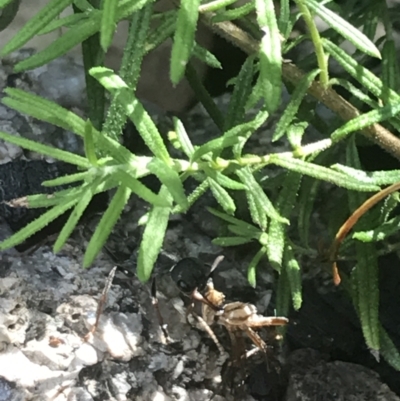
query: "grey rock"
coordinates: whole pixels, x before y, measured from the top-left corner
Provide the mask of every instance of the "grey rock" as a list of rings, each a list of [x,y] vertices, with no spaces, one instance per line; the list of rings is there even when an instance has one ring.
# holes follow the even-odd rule
[[[360,365],[339,361],[328,362],[316,351],[308,349],[304,349],[293,352],[288,361],[289,369],[289,380],[285,400],[286,401],[399,401],[400,399],[384,384],[380,381],[379,377],[376,373],[369,369]]]

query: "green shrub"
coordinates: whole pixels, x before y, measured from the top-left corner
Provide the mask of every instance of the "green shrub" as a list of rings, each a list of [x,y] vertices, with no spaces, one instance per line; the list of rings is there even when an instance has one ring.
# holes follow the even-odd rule
[[[73,211],[54,245],[55,253],[62,248],[94,194],[116,188],[115,193],[88,245],[83,262],[84,267],[90,266],[103,245],[132,192],[150,204],[139,252],[137,274],[142,281],[148,280],[161,247],[170,213],[184,213],[209,189],[221,208],[209,211],[227,222],[231,236],[214,239],[215,244],[232,246],[252,241],[260,245],[248,268],[248,280],[255,286],[257,264],[265,254],[279,275],[277,313],[286,315],[291,301],[295,309],[301,308],[301,255],[316,255],[317,251],[309,246],[310,220],[320,186],[323,181],[346,189],[348,215],[364,202],[370,193],[399,180],[399,170],[366,172],[362,171],[355,139],[364,136],[400,160],[400,141],[392,132],[400,127],[399,75],[392,32],[392,16],[384,2],[364,2],[348,1],[343,5],[312,0],[295,0],[296,7],[291,7],[289,0],[250,0],[235,8],[235,0],[180,0],[178,8],[162,13],[155,13],[153,0],[50,0],[1,51],[1,57],[20,48],[34,36],[64,27],[68,30],[45,49],[17,64],[14,70],[21,71],[40,66],[64,54],[76,45],[82,43],[89,103],[89,117],[87,121],[49,101],[17,89],[7,88],[3,103],[21,112],[72,131],[84,139],[85,157],[1,132],[0,138],[77,166],[81,172],[43,183],[52,186],[76,182],[81,184],[49,197],[45,194],[27,197],[28,207],[50,207],[41,217],[0,244],[0,250],[19,244],[68,209]],[[171,36],[173,42],[170,64],[170,79],[176,85],[185,76],[219,130],[221,136],[194,147],[181,121],[174,119],[175,131],[170,138],[182,151],[182,159],[171,157],[158,129],[135,94],[143,57]],[[399,219],[389,216],[398,201],[394,197],[371,217],[367,213],[356,227],[356,231],[346,244],[346,249],[355,249],[356,263],[349,275],[341,272],[342,282],[351,295],[360,319],[366,343],[372,350],[379,351],[388,362],[400,370],[400,356],[379,321],[378,252],[389,251],[386,240],[397,233]],[[234,82],[234,88],[227,113],[223,115],[203,86],[189,60],[194,56],[213,68],[221,67],[216,57],[195,42],[195,31],[200,22],[249,54]],[[271,140],[285,140],[290,150],[261,155],[243,153],[244,146],[254,132],[265,124],[280,105],[283,84],[291,94],[290,101],[281,115]],[[117,22],[125,19],[130,21],[129,34],[124,51],[121,69],[118,74],[102,66],[104,55],[112,40]],[[338,128],[325,127],[324,137],[312,143],[302,143],[304,131],[317,122],[312,116],[319,101],[335,113]],[[126,119],[132,120],[152,156],[135,155],[118,142]],[[270,200],[263,188],[269,183],[265,171],[271,165],[281,167],[284,174],[277,196]],[[300,45],[304,41],[311,41],[315,53],[303,59],[296,65],[283,59],[286,53]],[[245,191],[251,223],[235,217],[236,206],[232,191]],[[19,1],[0,0],[1,16],[0,29],[4,29],[16,14]],[[158,194],[146,187],[139,179],[152,173],[163,183]],[[379,78],[363,65],[372,58],[382,59],[382,71]],[[329,79],[328,58],[333,59],[343,72],[342,78]],[[187,196],[183,184],[189,176],[198,180],[198,187]],[[295,209],[299,236],[289,235],[288,227]],[[323,20],[329,27],[321,35],[315,24],[314,15]],[[299,19],[307,26],[307,34],[296,33],[294,26]],[[355,49],[350,55],[340,47],[346,39]],[[57,19],[60,13],[71,5],[74,15]],[[105,99],[104,88],[112,97],[104,119]],[[378,23],[384,27],[385,35],[375,41]],[[347,101],[332,88],[339,87],[348,94]],[[249,109],[257,105],[258,109],[256,116],[249,117]],[[318,102],[307,102],[306,95],[312,95]],[[338,149],[345,150],[343,159],[339,154]]]

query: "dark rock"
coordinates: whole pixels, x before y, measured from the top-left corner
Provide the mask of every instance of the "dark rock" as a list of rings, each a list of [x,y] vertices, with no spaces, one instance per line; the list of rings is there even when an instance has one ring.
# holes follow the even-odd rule
[[[308,349],[304,349],[293,352],[288,361],[289,369],[289,380],[286,395],[283,401],[398,401],[400,400],[387,386],[380,381],[378,374],[363,366],[345,362],[337,361],[329,362],[325,361],[321,355],[314,350]]]
[[[76,167],[68,164],[59,162],[55,163],[49,163],[43,160],[35,160],[31,161],[23,160],[13,160],[15,161],[0,165],[0,178],[2,190],[0,192],[0,215],[14,232],[18,231],[45,212],[46,208],[39,208],[31,209],[23,207],[13,207],[4,203],[24,196],[43,193],[50,194],[65,188],[60,186],[52,187],[45,187],[41,185],[43,181],[49,180],[66,175],[76,173]],[[59,231],[69,215],[65,214],[55,220],[43,229],[29,238],[23,243],[17,246],[18,250],[23,251],[39,242],[46,237]],[[94,198],[88,209],[89,214],[104,209],[107,201],[107,194],[101,194]]]

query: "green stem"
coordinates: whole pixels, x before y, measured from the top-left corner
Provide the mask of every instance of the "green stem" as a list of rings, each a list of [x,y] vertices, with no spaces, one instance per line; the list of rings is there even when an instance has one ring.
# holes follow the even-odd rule
[[[309,10],[303,1],[304,0],[295,0],[303,17],[308,28],[312,41],[314,45],[317,59],[318,65],[321,71],[320,74],[320,81],[324,88],[328,87],[329,83],[328,67],[327,62],[327,58],[324,52],[322,41],[315,23],[311,14]]]
[[[90,120],[95,128],[100,131],[104,121],[105,99],[105,89],[100,83],[89,74],[89,70],[94,67],[104,64],[104,59],[105,55],[100,45],[100,34],[98,32],[82,42],[82,51],[85,74],[86,88],[88,107],[88,115]],[[89,3],[98,9],[101,3],[97,0],[93,0]],[[80,9],[75,4],[73,7],[75,13],[81,13]]]

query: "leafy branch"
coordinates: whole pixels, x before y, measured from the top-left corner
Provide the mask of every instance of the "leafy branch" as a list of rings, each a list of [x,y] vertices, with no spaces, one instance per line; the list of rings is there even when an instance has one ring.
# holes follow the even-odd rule
[[[154,11],[155,0],[50,0],[0,52],[2,57],[20,48],[33,37],[63,27],[66,31],[45,49],[17,64],[14,71],[22,71],[40,66],[60,56],[78,44],[83,43],[89,109],[87,121],[54,103],[24,91],[8,88],[2,103],[16,110],[73,132],[84,139],[84,157],[0,131],[0,138],[25,148],[76,165],[79,172],[46,182],[46,186],[77,184],[52,194],[36,194],[8,202],[12,207],[49,208],[43,215],[0,244],[0,250],[20,243],[69,209],[71,213],[53,246],[56,253],[65,244],[94,195],[111,189],[115,192],[86,249],[83,263],[86,268],[92,264],[132,194],[140,197],[149,204],[139,251],[137,273],[142,282],[148,280],[162,245],[171,214],[186,212],[207,190],[211,192],[220,207],[209,211],[226,223],[226,232],[212,241],[221,246],[237,246],[251,242],[257,245],[248,268],[248,280],[254,287],[257,283],[257,270],[263,258],[267,258],[278,276],[277,306],[279,314],[286,315],[291,304],[296,310],[301,307],[302,254],[316,254],[310,247],[311,219],[323,182],[343,190],[347,197],[345,209],[351,216],[338,232],[330,251],[330,261],[336,260],[340,243],[344,242],[341,250],[354,249],[358,260],[348,276],[334,266],[334,279],[348,290],[360,319],[365,339],[371,349],[378,350],[395,368],[400,368],[400,355],[379,322],[379,294],[377,272],[378,242],[382,243],[398,233],[399,218],[391,215],[399,201],[391,195],[380,210],[369,211],[371,206],[399,188],[400,170],[366,172],[362,169],[356,144],[358,132],[400,160],[399,119],[400,106],[399,83],[390,17],[384,4],[373,10],[382,19],[386,32],[381,44],[372,42],[377,24],[366,23],[345,6],[333,8],[315,0],[296,0],[297,10],[291,8],[289,0],[281,0],[279,14],[272,0],[251,0],[237,6],[234,0],[180,0],[177,8],[161,13]],[[180,157],[172,156],[168,142],[135,94],[144,56],[169,38],[173,41],[169,71],[171,82],[176,85],[185,77],[220,131],[220,135],[198,146],[194,145],[182,122],[176,118],[168,139],[181,153]],[[217,57],[197,43],[195,34],[199,21],[249,55],[234,80],[234,88],[226,114],[221,112],[197,75],[191,61],[195,57],[212,68],[222,68]],[[103,67],[103,58],[112,41],[117,23],[129,19],[130,27],[119,74]],[[339,117],[336,128],[325,127],[318,139],[304,140],[307,130],[316,124],[312,117],[317,105],[309,102],[309,94]],[[254,154],[249,142],[253,135],[264,132],[275,116],[280,116],[270,138],[272,148],[279,139],[287,144],[286,149]],[[148,149],[149,157],[133,153],[119,142],[127,119],[132,121]],[[289,62],[282,57],[306,40],[310,40],[316,52],[310,68],[300,69],[297,60]],[[362,62],[367,57],[382,58],[382,79],[372,73]],[[162,184],[157,194],[139,179],[154,174]],[[341,66],[345,78],[330,78],[329,56]],[[247,203],[248,219],[239,214],[237,191],[243,193]],[[308,31],[293,38],[294,24],[301,17]],[[318,31],[313,18],[317,15],[330,27],[328,33]],[[357,51],[350,55],[339,47],[343,40],[351,41]],[[183,185],[188,176],[196,179],[196,187],[189,195]],[[0,0],[0,8],[15,12],[16,1]],[[283,83],[291,96],[288,104],[282,108]],[[74,15],[57,19],[58,14],[73,5]],[[334,86],[343,87],[349,95],[346,99],[334,90]],[[112,97],[106,113],[104,91]],[[344,239],[356,222],[355,232],[351,238]],[[367,17],[372,11],[367,5],[362,14]],[[291,225],[297,222],[298,234],[294,234]],[[271,170],[281,174],[276,178]],[[378,193],[369,199],[370,192]]]

